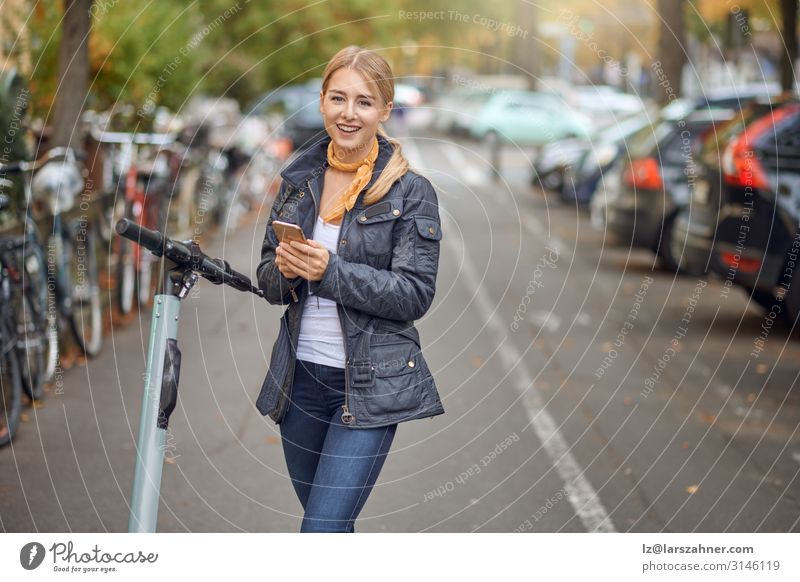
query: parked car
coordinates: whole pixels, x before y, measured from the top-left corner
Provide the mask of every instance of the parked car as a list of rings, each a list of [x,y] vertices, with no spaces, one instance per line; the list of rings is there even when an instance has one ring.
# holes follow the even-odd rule
[[[532,185],[563,194],[566,176],[569,172],[571,178],[575,180],[577,170],[588,153],[594,149],[608,143],[614,143],[628,136],[650,122],[648,116],[644,114],[639,114],[620,119],[596,129],[589,138],[569,138],[553,142],[542,147],[540,152],[533,162]]]
[[[660,255],[666,267],[673,270],[678,268],[669,243],[672,237],[674,222],[677,212],[689,203],[691,185],[696,166],[695,155],[701,137],[704,133],[733,118],[737,111],[732,109],[701,108],[683,119],[663,121],[651,126],[646,126],[628,140],[628,152],[623,152],[623,161],[618,170],[618,179],[605,186],[604,195],[595,197],[592,211],[594,224],[625,244],[650,249]]]
[[[622,118],[645,111],[645,104],[639,96],[622,92],[617,88],[605,85],[587,85],[574,87],[568,94],[567,99],[568,103],[577,110],[591,117],[595,122],[607,125],[611,124]]]
[[[325,134],[324,122],[319,107],[319,94],[321,87],[321,80],[314,79],[302,84],[285,86],[267,93],[260,98],[250,110],[249,115],[255,115],[269,117],[280,116],[283,120],[281,132],[292,141],[294,150],[302,150],[323,138]]]
[[[443,95],[432,104],[432,108],[435,112],[433,119],[433,127],[438,131],[455,135],[467,136],[472,125],[475,121],[479,113],[493,93],[490,89],[482,90],[468,88],[461,88]]]
[[[699,271],[706,267],[723,278],[726,286],[737,284],[745,288],[755,302],[769,309],[775,305],[777,296],[784,300],[780,315],[786,315],[794,322],[800,314],[800,285],[791,285],[800,241],[800,102],[754,103],[722,131],[719,137],[707,140],[701,153],[700,173],[695,184],[691,206],[678,216],[672,251],[688,269]]]
[[[526,91],[502,91],[493,94],[479,112],[470,129],[472,137],[482,140],[492,141],[497,140],[523,145],[542,145],[568,137],[588,137],[592,129],[592,123],[589,118],[568,106],[561,98],[554,94]]]
[[[694,182],[689,205],[680,210],[675,220],[671,244],[674,248],[672,254],[675,258],[681,271],[697,275],[708,272],[712,254],[720,204],[724,203],[722,197],[724,193],[720,191],[721,161],[727,145],[744,131],[748,125],[770,113],[773,109],[785,103],[778,98],[753,99],[729,122],[705,138],[699,149],[695,171]],[[711,177],[716,172],[716,181]]]
[[[544,145],[534,160],[531,180],[531,184],[542,188],[546,190],[561,193],[564,184],[566,172],[580,161],[592,143],[586,139],[573,137],[560,140]]]
[[[777,83],[753,83],[730,87],[723,87],[707,89],[698,97],[675,99],[662,109],[661,115],[663,119],[679,119],[685,117],[694,111],[704,108],[726,108],[740,110],[751,101],[758,100],[768,100],[779,96],[781,92],[781,86]]]
[[[612,173],[615,166],[621,163],[628,150],[627,141],[639,132],[652,125],[654,121],[649,113],[641,113],[611,126],[598,134],[581,154],[575,164],[567,168],[564,175],[564,183],[560,191],[561,199],[566,202],[576,202],[580,204],[590,204],[596,190],[606,177]]]

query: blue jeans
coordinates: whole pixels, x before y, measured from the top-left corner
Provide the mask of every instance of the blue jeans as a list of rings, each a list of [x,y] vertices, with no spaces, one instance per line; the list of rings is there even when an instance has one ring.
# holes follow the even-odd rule
[[[397,425],[367,429],[350,429],[341,422],[342,407],[344,403],[345,369],[297,359],[289,407],[280,425],[282,443],[290,478],[304,510],[301,532],[353,532],[355,522],[377,479],[393,440]]]

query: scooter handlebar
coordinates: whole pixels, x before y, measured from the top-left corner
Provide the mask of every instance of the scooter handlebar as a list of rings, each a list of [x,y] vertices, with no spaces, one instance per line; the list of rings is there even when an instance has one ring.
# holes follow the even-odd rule
[[[232,269],[227,261],[219,258],[212,258],[203,253],[195,241],[179,242],[168,238],[158,231],[152,230],[142,226],[128,219],[124,218],[116,223],[116,230],[118,234],[144,247],[157,256],[165,256],[177,264],[187,267],[197,272],[214,284],[225,284],[241,291],[251,292],[263,298],[263,291],[252,285],[250,278]]]

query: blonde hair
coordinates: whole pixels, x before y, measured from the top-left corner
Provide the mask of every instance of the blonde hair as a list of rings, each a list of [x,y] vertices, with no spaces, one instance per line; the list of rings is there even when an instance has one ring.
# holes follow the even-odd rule
[[[331,76],[338,70],[342,68],[348,68],[360,73],[368,83],[372,83],[377,89],[378,95],[384,106],[394,98],[394,78],[390,65],[383,57],[372,51],[352,44],[340,50],[330,59],[323,73],[322,88],[323,96],[326,92]],[[368,205],[378,201],[387,193],[396,180],[406,174],[411,167],[402,152],[401,144],[387,134],[382,124],[379,123],[377,133],[388,140],[393,148],[393,152],[387,164],[376,181],[364,196],[364,202]]]

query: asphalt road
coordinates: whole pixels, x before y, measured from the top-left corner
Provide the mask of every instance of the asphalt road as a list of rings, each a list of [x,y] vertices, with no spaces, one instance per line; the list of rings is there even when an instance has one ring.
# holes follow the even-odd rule
[[[475,143],[420,136],[405,141],[405,154],[438,188],[444,232],[436,300],[419,325],[424,351],[442,394],[446,415],[402,424],[380,479],[357,523],[357,531],[565,531],[774,532],[800,531],[800,400],[796,386],[800,365],[800,345],[780,323],[772,326],[763,351],[753,358],[753,341],[761,335],[764,313],[736,289],[726,293],[720,282],[677,277],[659,269],[648,253],[608,246],[583,213],[529,187],[525,152],[505,151],[501,180],[492,180],[487,153]],[[179,339],[183,357],[178,408],[171,418],[158,527],[160,531],[298,531],[302,512],[288,480],[276,426],[254,408],[282,308],[205,282],[183,304]],[[0,450],[0,523],[4,531],[122,531],[126,530],[150,313],[142,313],[124,326],[116,322],[101,357],[66,371],[40,407],[29,409],[14,446]],[[245,272],[255,270],[267,215],[263,212],[248,225],[207,247]]]

